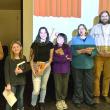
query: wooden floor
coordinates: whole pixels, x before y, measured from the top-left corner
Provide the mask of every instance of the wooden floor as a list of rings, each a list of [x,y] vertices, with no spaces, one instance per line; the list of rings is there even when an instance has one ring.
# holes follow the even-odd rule
[[[103,103],[103,102],[96,106],[96,108],[92,108],[86,105],[87,104],[83,104],[82,103],[81,108],[76,108],[71,101],[72,100],[67,100],[68,108],[67,110],[110,110],[110,105],[106,103]],[[46,104],[46,110],[57,110],[55,104],[55,102],[53,101],[47,101]],[[1,103],[0,106],[1,104],[0,109],[1,110],[5,110],[5,104]],[[25,105],[25,110],[30,110],[29,106],[26,104]],[[14,110],[16,110],[15,108]]]
[[[107,103],[102,103],[98,105],[97,105],[95,109],[88,106],[84,104],[81,105],[81,108],[76,108],[70,100],[67,101],[68,106],[68,110],[110,110],[110,105],[106,104]],[[45,110],[57,110],[55,106],[55,102],[48,102],[46,106],[46,108],[49,108],[47,109]]]

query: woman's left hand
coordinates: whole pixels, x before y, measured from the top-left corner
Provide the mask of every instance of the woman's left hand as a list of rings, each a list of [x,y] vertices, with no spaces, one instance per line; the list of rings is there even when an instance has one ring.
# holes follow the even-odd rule
[[[67,55],[66,54],[66,59],[70,61],[73,60]]]

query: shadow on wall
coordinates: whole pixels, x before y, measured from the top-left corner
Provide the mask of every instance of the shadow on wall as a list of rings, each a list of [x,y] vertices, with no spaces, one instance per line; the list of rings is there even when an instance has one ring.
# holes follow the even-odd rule
[[[75,29],[72,31],[72,35],[73,37],[77,35],[78,33],[77,29]]]
[[[99,21],[99,16],[96,16],[93,21],[93,25],[96,25]]]
[[[97,24],[98,24],[99,20],[99,16],[96,16],[93,21],[93,26]],[[88,31],[90,34],[91,29],[89,29]]]

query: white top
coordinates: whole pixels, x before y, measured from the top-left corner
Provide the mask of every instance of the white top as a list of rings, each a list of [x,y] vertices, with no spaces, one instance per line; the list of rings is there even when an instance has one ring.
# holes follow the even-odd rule
[[[102,25],[104,24],[98,24],[94,26],[91,31],[90,34],[92,36],[95,38],[96,46],[103,48],[103,50],[107,50],[108,49],[110,51],[109,47],[110,49],[110,24]]]

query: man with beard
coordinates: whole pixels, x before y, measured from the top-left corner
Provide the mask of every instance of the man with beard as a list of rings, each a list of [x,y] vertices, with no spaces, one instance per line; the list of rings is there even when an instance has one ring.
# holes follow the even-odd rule
[[[96,104],[100,103],[100,83],[101,73],[103,73],[103,77],[102,90],[101,90],[102,92],[103,100],[108,103],[110,103],[110,98],[108,97],[110,82],[110,69],[109,71],[110,67],[110,16],[109,12],[105,10],[106,11],[102,11],[99,16],[99,23],[93,27],[90,33],[95,39],[98,52],[98,54],[95,59],[95,71],[94,75],[95,79],[94,80],[94,97],[95,95],[94,100]]]

